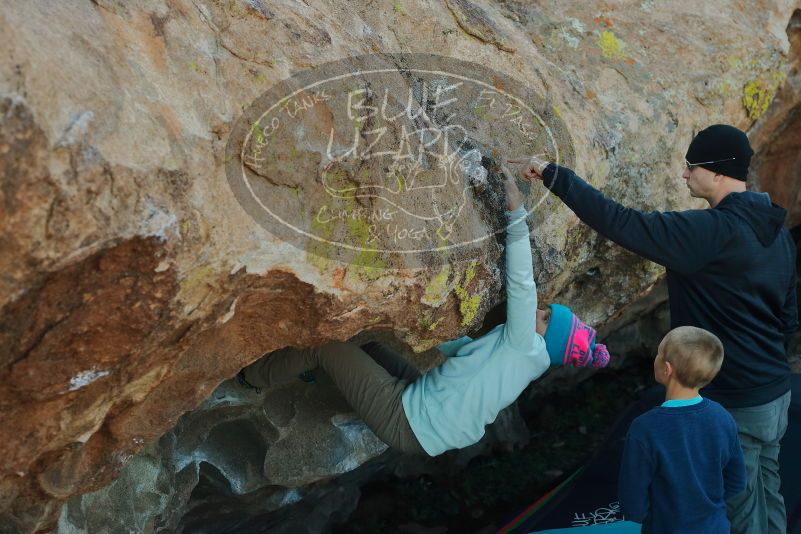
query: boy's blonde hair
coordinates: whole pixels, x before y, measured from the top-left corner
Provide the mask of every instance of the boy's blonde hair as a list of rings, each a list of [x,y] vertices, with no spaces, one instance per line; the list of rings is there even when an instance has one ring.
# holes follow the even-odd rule
[[[724,350],[721,342],[717,336],[706,330],[690,326],[683,326],[671,330],[665,337],[663,343],[663,357],[673,367],[677,381],[683,386],[689,388],[702,388],[712,381],[719,371],[723,362]]]

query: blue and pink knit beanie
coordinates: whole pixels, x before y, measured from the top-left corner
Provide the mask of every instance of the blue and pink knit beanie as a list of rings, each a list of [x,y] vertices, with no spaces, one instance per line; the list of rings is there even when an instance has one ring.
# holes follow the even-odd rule
[[[609,364],[610,357],[609,353],[605,345],[596,343],[596,330],[579,320],[577,316],[567,307],[559,304],[550,305],[551,317],[544,337],[548,354],[553,365],[570,365],[576,367],[602,368]]]

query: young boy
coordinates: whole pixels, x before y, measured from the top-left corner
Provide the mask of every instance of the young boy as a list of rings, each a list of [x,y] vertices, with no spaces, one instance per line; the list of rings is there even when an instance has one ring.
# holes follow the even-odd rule
[[[349,404],[379,438],[389,445],[404,452],[436,456],[447,450],[466,447],[480,440],[487,424],[493,422],[500,411],[512,403],[530,382],[541,376],[552,362],[565,365],[603,367],[609,362],[609,355],[604,346],[595,343],[595,331],[578,320],[566,307],[553,305],[549,311],[537,309],[536,287],[533,277],[532,255],[521,195],[512,177],[504,169],[508,220],[506,258],[507,321],[478,339],[464,337],[444,343],[437,348],[447,357],[445,362],[422,376],[395,353],[373,342],[362,347],[350,343],[332,343],[322,347],[303,349],[288,348],[273,352],[240,372],[240,381],[255,387],[267,387],[294,379],[301,372],[321,366],[342,392]]]
[[[726,500],[746,489],[746,473],[735,422],[730,414],[720,405],[699,395],[699,390],[711,381],[719,371],[723,360],[723,346],[716,336],[700,328],[685,326],[670,331],[660,343],[654,363],[654,375],[657,382],[666,386],[666,402],[635,419],[627,434],[619,480],[620,503],[627,520],[643,524],[642,532],[652,533],[711,534],[731,532],[726,514]]]

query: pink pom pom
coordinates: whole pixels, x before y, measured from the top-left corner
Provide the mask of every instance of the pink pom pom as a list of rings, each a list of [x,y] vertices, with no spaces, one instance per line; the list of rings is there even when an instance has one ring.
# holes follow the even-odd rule
[[[606,367],[609,363],[610,359],[610,355],[605,345],[601,344],[596,344],[593,351],[593,358],[590,367],[595,368],[601,368]]]

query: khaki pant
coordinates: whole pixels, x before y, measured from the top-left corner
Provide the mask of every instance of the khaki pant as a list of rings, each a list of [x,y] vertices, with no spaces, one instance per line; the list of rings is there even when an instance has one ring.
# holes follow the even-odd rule
[[[319,347],[300,349],[290,347],[273,352],[244,369],[245,379],[251,384],[258,387],[269,387],[297,379],[298,375],[305,371],[321,367],[337,386],[353,409],[379,438],[390,446],[405,453],[426,455],[409,425],[402,403],[402,394],[408,384],[420,377],[419,372],[393,351],[375,342],[361,346],[346,342],[336,342]]]

